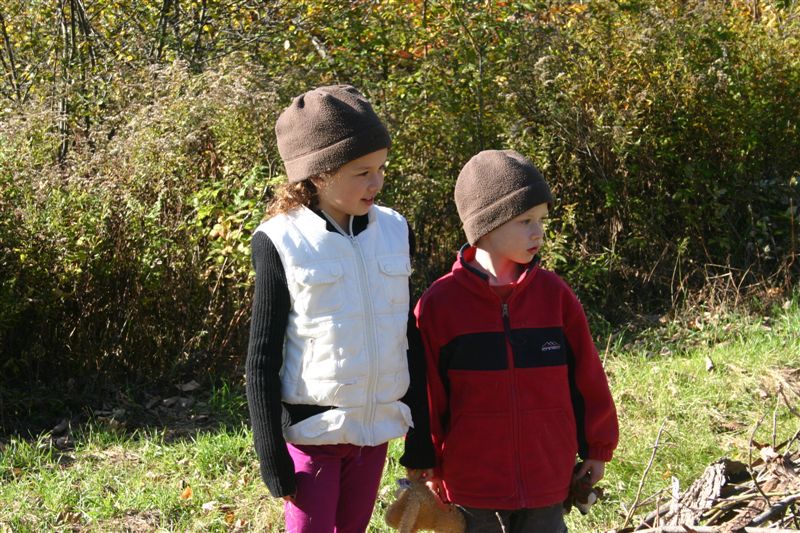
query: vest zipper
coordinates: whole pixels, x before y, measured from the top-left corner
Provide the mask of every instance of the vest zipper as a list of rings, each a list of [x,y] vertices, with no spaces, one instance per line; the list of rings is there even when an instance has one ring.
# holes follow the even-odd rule
[[[360,286],[366,315],[365,319],[367,326],[366,334],[368,345],[369,372],[367,396],[366,401],[365,431],[368,437],[367,442],[374,443],[375,391],[378,371],[377,366],[378,365],[376,331],[374,320],[373,303],[369,296],[369,281],[366,263],[360,245],[356,240],[354,236],[350,236],[350,240],[358,256]]]
[[[323,210],[322,213],[341,235],[347,238],[353,247],[358,257],[359,285],[365,312],[366,334],[369,366],[368,375],[367,394],[365,407],[366,411],[364,429],[368,443],[374,443],[374,426],[376,385],[378,372],[378,346],[374,321],[373,303],[369,296],[369,277],[365,259],[360,245],[353,234],[353,216],[349,217],[349,232],[345,232],[334,219]]]

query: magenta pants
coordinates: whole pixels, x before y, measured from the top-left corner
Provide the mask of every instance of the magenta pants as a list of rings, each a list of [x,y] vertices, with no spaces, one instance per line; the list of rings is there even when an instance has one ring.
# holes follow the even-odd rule
[[[297,490],[295,503],[286,502],[284,508],[286,533],[363,533],[367,529],[374,506],[387,452],[387,443],[373,447],[363,447],[347,444],[325,445],[287,445],[295,466]]]

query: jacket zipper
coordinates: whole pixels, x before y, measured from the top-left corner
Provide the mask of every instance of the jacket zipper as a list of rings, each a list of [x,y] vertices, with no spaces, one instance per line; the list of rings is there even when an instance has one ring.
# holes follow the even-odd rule
[[[507,356],[510,378],[510,383],[512,402],[512,411],[511,415],[512,423],[512,429],[514,436],[514,456],[519,457],[521,452],[520,435],[519,408],[516,377],[511,336],[511,330],[508,303],[504,302],[502,305],[502,320],[506,338]],[[524,507],[526,499],[524,485],[521,472],[518,467],[515,472],[520,502],[520,507]]]

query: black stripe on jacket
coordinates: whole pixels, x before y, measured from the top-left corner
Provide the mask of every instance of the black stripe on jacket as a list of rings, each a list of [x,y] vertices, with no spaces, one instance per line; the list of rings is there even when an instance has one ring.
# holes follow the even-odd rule
[[[585,432],[585,402],[577,386],[575,375],[575,356],[560,326],[549,328],[528,328],[512,329],[509,334],[515,368],[538,368],[567,365],[571,399],[576,424],[578,449],[580,457],[584,458],[588,456],[588,443]],[[441,349],[439,363],[439,372],[446,391],[450,392],[448,370],[489,371],[508,370],[506,343],[506,334],[502,332],[481,332],[462,335],[453,339]]]

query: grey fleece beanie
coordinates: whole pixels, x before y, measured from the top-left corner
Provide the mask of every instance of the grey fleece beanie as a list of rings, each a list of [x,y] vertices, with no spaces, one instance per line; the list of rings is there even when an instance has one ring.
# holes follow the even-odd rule
[[[346,163],[380,149],[390,147],[389,133],[364,96],[350,85],[335,85],[315,88],[297,97],[279,116],[275,128],[279,153],[285,165],[288,181],[294,183],[322,173],[335,171]]]
[[[510,220],[539,204],[546,203],[550,204],[553,200],[548,186],[541,174],[531,161],[518,152],[510,150],[485,150],[472,157],[461,170],[455,186],[455,203],[469,243],[473,245],[483,236]]]

